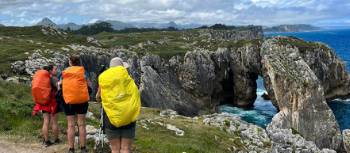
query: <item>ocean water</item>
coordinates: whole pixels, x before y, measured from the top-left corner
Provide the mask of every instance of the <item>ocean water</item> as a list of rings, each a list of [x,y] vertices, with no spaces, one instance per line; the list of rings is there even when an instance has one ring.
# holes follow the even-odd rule
[[[341,30],[327,30],[323,31],[307,32],[300,32],[280,33],[265,33],[265,37],[272,36],[292,36],[308,41],[314,41],[321,42],[326,44],[333,49],[334,49],[337,55],[346,62],[348,70],[350,70],[350,29],[343,29]]]
[[[260,96],[264,94],[266,90],[263,84],[263,80],[260,76],[257,81],[257,99],[255,100],[254,107],[252,108],[246,109],[235,107],[228,105],[223,105],[219,107],[219,111],[222,112],[226,112],[234,114],[240,116],[242,120],[258,125],[262,127],[266,127],[271,121],[273,116],[277,113],[277,109],[273,106],[270,100],[265,100]]]
[[[315,41],[324,43],[334,49],[336,53],[340,58],[346,62],[348,71],[350,72],[350,29],[343,30],[333,30],[310,32],[304,32],[282,33],[266,33],[265,36],[292,36],[308,41]],[[254,107],[249,109],[244,109],[231,106],[227,105],[220,106],[219,109],[222,112],[226,112],[235,114],[239,116],[244,120],[250,123],[256,124],[262,127],[265,127],[271,122],[272,118],[277,112],[276,108],[271,104],[271,101],[266,101],[260,97],[265,91],[263,84],[263,80],[260,76],[257,82],[258,86],[257,93],[257,98],[254,104]],[[341,100],[337,99],[328,103],[333,112],[340,126],[340,130],[350,129],[350,100]]]

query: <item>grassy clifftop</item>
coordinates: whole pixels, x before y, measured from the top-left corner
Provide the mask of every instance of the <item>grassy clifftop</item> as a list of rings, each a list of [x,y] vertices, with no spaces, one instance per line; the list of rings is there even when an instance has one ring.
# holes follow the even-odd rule
[[[101,46],[101,48],[124,48],[142,55],[145,54],[156,54],[165,58],[169,58],[175,55],[184,55],[187,51],[191,51],[197,48],[207,49],[214,52],[219,47],[241,47],[247,44],[259,45],[261,41],[257,40],[248,41],[244,40],[237,41],[229,40],[213,40],[201,35],[198,30],[186,30],[184,31],[160,31],[138,32],[119,33],[107,32],[103,32],[93,36],[97,39]],[[10,64],[18,60],[24,60],[36,49],[46,50],[47,49],[54,52],[62,52],[64,48],[69,49],[71,48],[66,45],[77,44],[88,46],[97,46],[96,44],[87,42],[86,36],[70,33],[68,33],[50,28],[45,28],[38,26],[31,27],[0,27],[0,74],[9,73],[10,72]]]
[[[242,142],[239,133],[231,134],[219,128],[206,125],[204,125],[201,119],[193,119],[181,116],[171,119],[159,116],[160,110],[149,108],[142,108],[142,111],[137,123],[137,134],[133,149],[135,152],[156,153],[165,153],[182,152],[193,153],[198,152],[202,153],[207,152],[230,152],[229,148],[235,147],[238,150],[245,150],[246,146]],[[28,144],[41,142],[40,141],[41,116],[33,117],[31,115],[31,111],[34,104],[31,99],[30,90],[28,86],[21,84],[5,83],[7,82],[0,81],[0,137],[10,137],[11,141],[15,141],[18,143],[24,143]],[[66,122],[63,114],[60,114],[59,119],[59,123],[62,133],[61,137],[65,142],[65,136]],[[173,125],[184,131],[184,136],[177,136],[174,131],[169,130],[164,126],[168,124]],[[95,118],[99,118],[98,113],[99,104],[91,103],[89,110],[94,113]],[[98,128],[98,120],[94,119],[89,119],[87,124]],[[90,144],[90,150],[92,150],[92,146]]]
[[[29,53],[30,54],[36,49],[44,49],[42,50],[48,49],[56,51],[61,51],[61,48],[67,45],[75,43],[77,44],[88,45],[84,36],[68,34],[60,31],[49,29],[51,28],[44,28],[37,26],[33,27],[0,27],[0,73],[9,73],[10,63],[11,63],[17,60],[22,60],[27,58]]]

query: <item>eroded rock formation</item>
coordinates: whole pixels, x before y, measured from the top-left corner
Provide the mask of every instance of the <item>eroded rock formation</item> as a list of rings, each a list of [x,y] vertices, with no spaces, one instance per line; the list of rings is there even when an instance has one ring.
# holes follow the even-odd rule
[[[328,106],[324,94],[324,88],[314,72],[309,66],[307,62],[303,59],[298,49],[291,46],[286,46],[279,44],[282,39],[276,38],[274,39],[270,39],[264,42],[261,49],[261,53],[263,69],[263,74],[269,94],[274,100],[280,111],[273,119],[271,124],[268,127],[268,129],[292,129],[298,132],[308,140],[314,141],[319,148],[330,148],[338,150],[340,148],[341,140],[341,135],[338,124],[331,110]]]
[[[51,62],[67,67],[67,58],[70,51],[79,52],[83,64],[89,74],[93,89],[96,89],[97,77],[104,67],[108,67],[110,58],[117,56],[121,57],[131,65],[129,71],[139,86],[142,97],[142,102],[144,106],[175,110],[181,114],[191,116],[204,113],[215,112],[217,106],[223,103],[227,103],[243,107],[252,106],[256,98],[256,80],[259,75],[263,76],[268,94],[274,104],[280,111],[274,118],[268,129],[272,131],[279,129],[293,129],[307,140],[312,141],[320,148],[340,149],[341,137],[338,125],[332,112],[327,105],[326,101],[330,99],[348,96],[350,92],[349,85],[349,76],[342,61],[336,57],[332,50],[322,44],[309,43],[296,39],[282,37],[269,39],[264,41],[252,41],[239,46],[224,47],[214,50],[196,49],[186,53],[184,57],[174,56],[168,60],[155,55],[147,55],[141,56],[133,52],[123,49],[106,49],[76,45],[71,45],[65,54],[54,53],[51,59],[35,53],[26,60],[13,63],[12,67],[15,73],[22,74],[32,74],[36,67]]]

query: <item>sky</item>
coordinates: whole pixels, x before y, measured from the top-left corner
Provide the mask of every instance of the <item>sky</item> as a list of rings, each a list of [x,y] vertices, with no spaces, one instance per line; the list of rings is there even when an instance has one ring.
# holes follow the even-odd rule
[[[116,20],[126,22],[156,22],[165,23],[171,21],[181,24],[195,23],[208,25],[218,23],[230,25],[264,25],[269,26],[283,24],[312,24],[318,26],[350,26],[350,0],[0,0],[0,23],[13,26],[29,26],[35,24],[45,17],[49,18],[57,24],[62,24],[72,22],[79,24],[93,23],[98,20]]]

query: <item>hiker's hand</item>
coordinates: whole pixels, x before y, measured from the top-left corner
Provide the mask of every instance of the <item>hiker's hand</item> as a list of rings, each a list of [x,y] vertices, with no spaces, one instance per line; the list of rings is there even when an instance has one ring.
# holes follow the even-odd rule
[[[101,89],[99,87],[98,89],[95,97],[97,102],[101,102]]]
[[[101,98],[99,94],[96,94],[96,98],[95,96],[97,102],[101,102]]]

